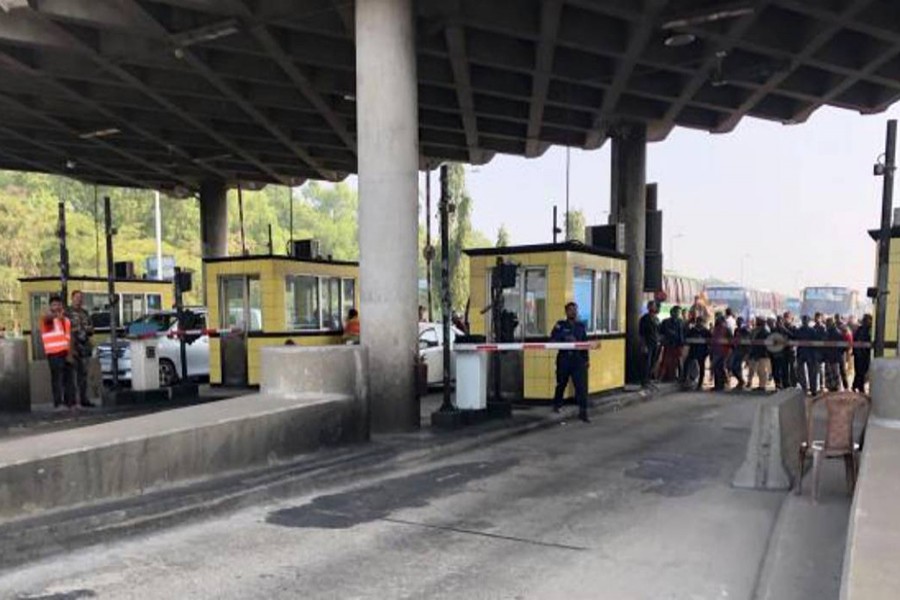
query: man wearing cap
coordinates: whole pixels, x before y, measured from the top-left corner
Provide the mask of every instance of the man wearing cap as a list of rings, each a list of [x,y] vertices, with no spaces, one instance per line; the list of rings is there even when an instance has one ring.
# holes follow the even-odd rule
[[[576,398],[579,408],[579,418],[586,423],[590,422],[587,411],[587,383],[589,364],[589,352],[585,350],[558,350],[556,362],[556,384],[553,407],[555,412],[560,412],[563,402],[564,393],[570,379],[574,385]],[[587,342],[587,336],[585,323],[578,319],[578,305],[574,302],[568,302],[565,307],[566,318],[557,322],[554,327],[551,334],[551,341],[556,343]]]

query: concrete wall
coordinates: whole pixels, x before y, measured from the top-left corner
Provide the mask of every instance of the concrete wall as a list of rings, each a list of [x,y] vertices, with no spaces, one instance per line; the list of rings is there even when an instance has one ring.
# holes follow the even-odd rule
[[[900,556],[900,512],[897,508],[900,497],[900,374],[900,361],[893,359],[879,359],[874,362],[871,374],[872,412],[866,432],[865,443],[850,519],[841,590],[841,600],[892,600],[900,596],[900,570],[896,567]]]
[[[339,394],[354,397],[364,404],[368,401],[368,351],[364,346],[351,345],[347,346],[315,347],[287,346],[262,348],[260,389],[263,394],[276,394],[291,398],[309,397],[311,393]]]

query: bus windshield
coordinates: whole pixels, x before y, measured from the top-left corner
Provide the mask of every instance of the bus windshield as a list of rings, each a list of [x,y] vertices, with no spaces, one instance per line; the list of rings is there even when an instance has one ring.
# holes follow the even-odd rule
[[[742,312],[747,306],[747,293],[744,288],[736,287],[720,287],[718,288],[706,288],[706,294],[713,306],[726,306],[737,313]]]
[[[819,288],[807,288],[804,290],[802,310],[803,314],[812,315],[818,312],[828,315],[840,314],[841,315],[847,315],[852,314],[853,310],[852,303],[852,295],[849,289],[845,288],[821,287]]]

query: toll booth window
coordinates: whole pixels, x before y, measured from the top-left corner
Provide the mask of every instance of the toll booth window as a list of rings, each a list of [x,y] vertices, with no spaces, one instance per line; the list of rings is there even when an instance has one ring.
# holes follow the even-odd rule
[[[595,301],[595,272],[591,270],[575,268],[573,282],[574,296],[574,300],[578,306],[578,319],[585,323],[586,327],[589,331],[595,329],[594,311]]]
[[[286,280],[285,294],[286,318],[287,328],[291,330],[320,330],[319,289],[319,278],[312,276],[288,276]]]
[[[144,299],[143,295],[135,294],[121,294],[121,310],[122,324],[127,325],[144,315]]]
[[[322,298],[322,320],[323,329],[334,331],[340,330],[342,326],[340,278],[324,278],[321,280]]]
[[[350,309],[355,307],[356,303],[355,294],[355,279],[342,279],[343,310],[341,314],[345,315]]]
[[[160,312],[162,309],[162,298],[160,294],[147,294],[146,299],[147,312],[150,313]]]
[[[599,274],[597,278],[599,290],[597,306],[597,313],[596,330],[603,333],[620,333],[620,324],[618,315],[620,286],[620,276],[619,272],[606,271]]]
[[[547,335],[546,317],[547,313],[547,278],[545,269],[525,269],[524,304],[525,337],[534,337]]]

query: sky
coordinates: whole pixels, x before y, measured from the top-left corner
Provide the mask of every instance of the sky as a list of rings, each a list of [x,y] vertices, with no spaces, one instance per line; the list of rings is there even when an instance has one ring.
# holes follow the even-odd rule
[[[819,109],[805,124],[787,126],[746,117],[731,134],[718,135],[678,128],[664,141],[648,145],[648,182],[659,183],[659,207],[663,212],[664,269],[688,275],[741,282],[742,272],[746,285],[796,295],[802,287],[820,285],[847,285],[862,291],[874,284],[876,246],[866,233],[880,222],[882,179],[873,176],[873,164],[884,151],[886,121],[900,116],[900,105],[884,114],[869,116],[832,108]],[[552,205],[558,204],[561,216],[565,202],[565,148],[553,148],[537,160],[498,155],[487,165],[468,168],[467,184],[474,201],[473,226],[495,241],[499,226],[505,225],[514,244],[546,243],[551,241]],[[610,143],[596,151],[571,150],[570,207],[584,211],[588,224],[606,223],[610,202]],[[437,177],[433,177],[433,195],[437,198]]]

